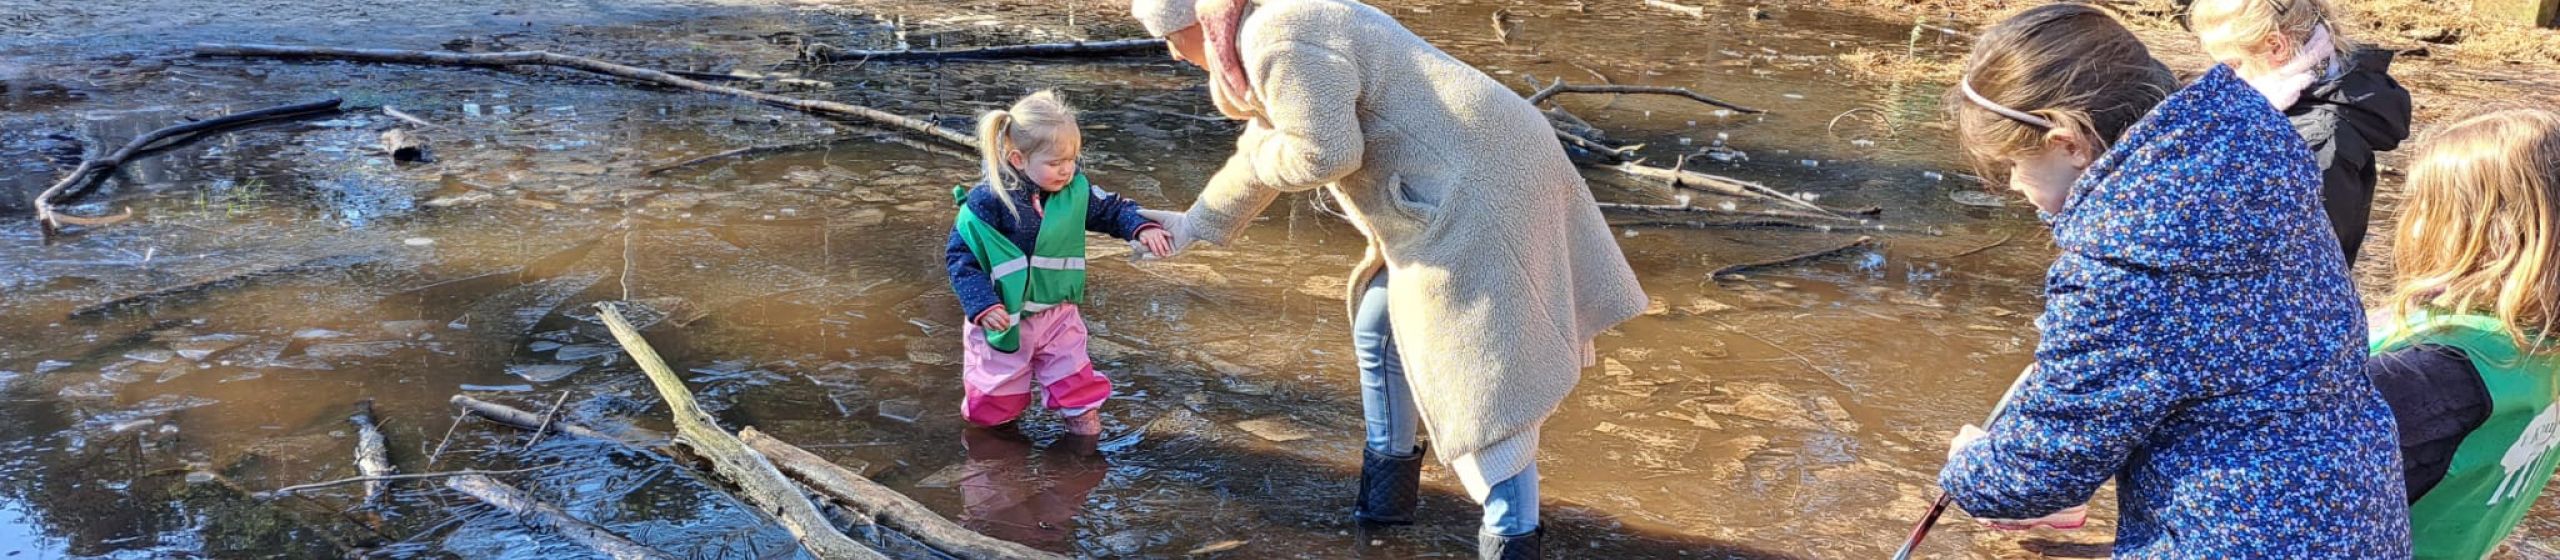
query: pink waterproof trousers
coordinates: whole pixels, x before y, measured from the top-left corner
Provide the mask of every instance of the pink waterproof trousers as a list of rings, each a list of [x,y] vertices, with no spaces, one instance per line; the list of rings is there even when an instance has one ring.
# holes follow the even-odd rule
[[[970,423],[982,426],[997,426],[1013,420],[1031,404],[1035,381],[1046,396],[1045,407],[1071,418],[1098,408],[1111,394],[1112,382],[1094,370],[1087,352],[1087,330],[1077,305],[1063,304],[1028,317],[1020,326],[1020,347],[1013,353],[1000,352],[988,344],[981,328],[973,322],[964,327],[964,395],[961,412]]]

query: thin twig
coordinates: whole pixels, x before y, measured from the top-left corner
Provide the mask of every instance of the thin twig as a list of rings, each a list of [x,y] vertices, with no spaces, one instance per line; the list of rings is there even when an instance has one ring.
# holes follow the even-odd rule
[[[468,411],[456,416],[445,433],[429,455],[428,468],[433,468],[440,459],[441,454],[446,450],[451,438],[461,423],[472,415]]]
[[[1941,260],[1959,258],[1974,255],[2006,245],[2014,239],[2016,233],[2010,233],[1989,244],[1947,255],[1927,258],[1935,260]]]
[[[825,62],[858,61],[897,61],[1077,57],[1109,57],[1167,53],[1166,41],[1160,39],[1130,39],[1106,41],[1083,41],[1051,44],[1013,45],[945,50],[902,50],[886,51],[846,50],[820,44],[811,50],[811,55]]]
[[[519,469],[494,471],[482,470],[469,470],[376,476],[363,476],[285,487],[266,493],[262,496],[270,498],[290,495],[300,492],[343,485],[367,482],[407,480],[473,475],[490,475],[515,474],[546,469],[558,466],[564,463],[554,463]]]
[[[1558,82],[1526,98],[1534,106],[1560,94],[1568,93],[1587,94],[1642,94],[1679,96],[1742,113],[1753,114],[1765,113],[1766,111],[1736,104],[1711,97],[1683,87],[1662,86],[1573,84]]]
[[[1871,244],[1875,239],[1871,236],[1862,236],[1845,244],[1820,250],[1773,259],[1731,265],[1717,269],[1709,274],[1710,279],[1752,269],[1789,264],[1823,257]]]
[[[440,129],[444,127],[438,125],[401,111],[389,105],[384,105],[381,110],[387,115],[423,128],[434,129]]]
[[[543,439],[557,417],[559,410],[569,396],[571,391],[563,390],[555,402],[545,414],[543,422],[534,432],[532,437],[522,450],[529,450]]]

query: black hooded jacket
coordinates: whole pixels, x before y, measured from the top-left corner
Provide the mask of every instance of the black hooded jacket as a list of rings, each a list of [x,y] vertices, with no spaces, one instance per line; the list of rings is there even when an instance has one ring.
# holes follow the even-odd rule
[[[2322,202],[2350,266],[2356,261],[2368,227],[2377,178],[2375,153],[2394,150],[2409,136],[2412,107],[2411,95],[2387,73],[2394,56],[2393,52],[2368,47],[2352,53],[2339,75],[2314,83],[2285,114],[2313,151],[2323,175]]]

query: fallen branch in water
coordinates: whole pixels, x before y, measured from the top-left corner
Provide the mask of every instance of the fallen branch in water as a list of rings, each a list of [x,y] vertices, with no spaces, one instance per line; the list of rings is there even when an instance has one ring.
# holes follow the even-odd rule
[[[842,503],[859,512],[870,521],[904,533],[941,552],[960,558],[1003,560],[1064,560],[1061,556],[971,531],[937,514],[909,497],[802,449],[750,428],[740,431],[740,438],[751,448],[770,458],[776,466],[821,495]]]
[[[537,430],[543,425],[544,417],[531,412],[458,394],[449,399],[451,403],[462,409],[468,414],[486,418],[499,423],[527,430]],[[621,439],[575,423],[563,421],[552,423],[550,429],[561,434],[596,440],[634,445]]]
[[[1676,218],[1648,219],[1627,221],[1613,220],[1612,225],[1672,225],[1694,227],[1746,228],[1751,227],[1777,227],[1825,231],[1851,231],[1897,233],[1936,236],[1939,232],[1905,228],[1883,224],[1873,220],[1846,218],[1776,209],[1752,210],[1699,206],[1692,204],[1664,204],[1660,205],[1600,202],[1598,207],[1607,212],[1646,213],[1672,215],[1707,216],[1715,219]]]
[[[365,504],[377,504],[387,492],[390,480],[381,478],[395,474],[387,455],[387,445],[373,414],[373,399],[366,399],[356,403],[356,411],[349,420],[359,428],[354,452],[358,472],[366,477],[374,479],[365,482]]]
[[[813,555],[822,560],[886,558],[837,530],[817,509],[800,487],[782,474],[767,458],[748,447],[734,435],[719,427],[695,402],[693,394],[623,316],[616,304],[599,304],[598,314],[619,343],[641,368],[669,408],[678,432],[677,442],[712,461],[715,472],[739,487],[745,500],[773,516]]]
[[[195,57],[224,57],[338,60],[381,63],[499,68],[532,65],[576,70],[681,89],[746,98],[764,104],[816,114],[843,117],[918,133],[955,145],[975,149],[976,141],[972,135],[923,120],[866,107],[830,101],[811,100],[706,83],[655,70],[542,51],[522,51],[483,53],[464,53],[433,51],[208,43],[196,45]]]
[[[412,162],[429,163],[434,161],[424,138],[405,129],[393,128],[380,134],[381,149],[396,163],[408,163]]]
[[[1795,197],[1758,183],[1705,173],[1648,166],[1629,161],[1613,168],[1619,172],[1636,177],[1663,181],[1677,188],[1682,187],[1731,196],[1761,200],[1800,209],[1831,218],[1850,220],[1858,219],[1841,212]]]
[[[307,491],[344,485],[348,484],[450,477],[472,475],[492,475],[515,474],[546,469],[559,466],[557,463],[519,469],[493,471],[483,470],[468,470],[375,476],[361,476],[315,483],[290,486],[259,494],[262,498],[271,498],[285,496]]]
[[[385,105],[380,109],[388,116],[427,129],[441,129],[441,126],[401,111],[389,105]]]
[[[1491,15],[1492,27],[1496,38],[1499,43],[1509,45],[1512,32],[1511,25],[1508,19],[1510,12],[1510,7],[1505,7],[1495,10]]]
[[[1747,270],[1788,264],[1815,259],[1869,245],[1875,241],[1872,236],[1862,236],[1854,240],[1842,245],[1811,252],[1767,260],[1731,265],[1717,269],[1709,274],[1709,278],[1719,278],[1728,274],[1738,273]]]
[[[1646,5],[1685,14],[1695,18],[1704,18],[1706,10],[1702,7],[1684,5],[1662,0],[1645,0]]]
[[[547,530],[616,560],[658,560],[672,557],[634,542],[601,527],[576,518],[558,507],[538,501],[520,489],[482,475],[465,475],[447,479],[446,486],[513,515],[530,525]]]
[[[247,111],[158,129],[134,138],[121,148],[102,157],[85,160],[70,173],[35,197],[32,202],[42,229],[47,237],[57,232],[61,224],[93,226],[111,224],[131,217],[130,208],[118,216],[97,218],[64,215],[55,210],[55,205],[74,203],[93,186],[113,173],[117,167],[150,151],[180,144],[206,134],[273,120],[301,117],[337,111],[341,101],[333,99]]]
[[[1170,52],[1163,39],[1128,39],[1104,41],[1083,41],[1063,43],[997,46],[942,50],[895,50],[883,51],[842,49],[823,44],[815,45],[808,51],[810,55],[825,62],[872,61],[876,62],[899,61],[984,59],[1089,57],[1112,57],[1151,54],[1163,55]]]
[[[1558,81],[1526,98],[1533,105],[1540,104],[1557,95],[1566,93],[1585,94],[1642,94],[1678,96],[1741,113],[1752,114],[1766,113],[1765,111],[1717,99],[1683,87],[1661,86],[1570,84]]]

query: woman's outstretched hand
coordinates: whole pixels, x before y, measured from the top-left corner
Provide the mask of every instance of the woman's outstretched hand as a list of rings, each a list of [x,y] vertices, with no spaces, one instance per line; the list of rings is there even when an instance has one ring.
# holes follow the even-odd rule
[[[1158,210],[1139,210],[1142,216],[1160,226],[1140,233],[1140,238],[1132,243],[1133,249],[1141,252],[1141,256],[1159,259],[1177,257],[1198,240],[1190,230],[1189,222],[1183,213]]]

